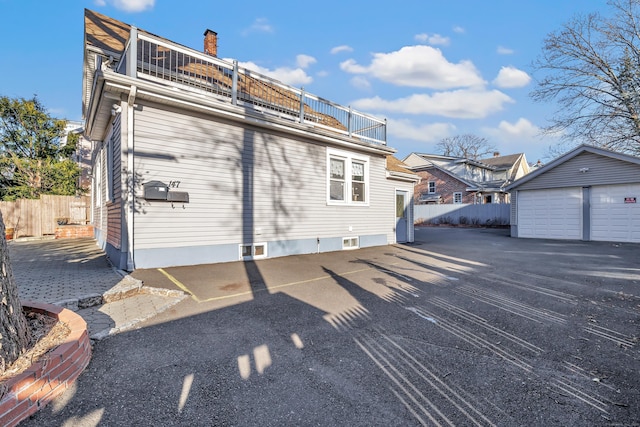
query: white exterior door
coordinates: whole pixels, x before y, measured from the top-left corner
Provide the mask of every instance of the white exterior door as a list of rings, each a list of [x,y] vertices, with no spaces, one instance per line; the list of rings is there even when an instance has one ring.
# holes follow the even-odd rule
[[[518,193],[517,205],[518,237],[533,238],[564,239],[573,239],[578,240],[582,238],[582,188],[570,188],[535,190],[525,190]]]
[[[591,240],[640,243],[640,184],[630,184],[628,185],[613,185],[592,187],[591,192]]]
[[[408,238],[408,201],[409,199],[407,191],[396,190],[396,243],[403,243],[407,242]]]

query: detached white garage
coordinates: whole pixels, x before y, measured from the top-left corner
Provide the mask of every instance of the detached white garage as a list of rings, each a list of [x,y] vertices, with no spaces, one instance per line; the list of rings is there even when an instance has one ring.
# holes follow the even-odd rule
[[[640,158],[589,146],[583,145],[516,181],[506,188],[511,194],[511,237],[607,241],[640,243]]]

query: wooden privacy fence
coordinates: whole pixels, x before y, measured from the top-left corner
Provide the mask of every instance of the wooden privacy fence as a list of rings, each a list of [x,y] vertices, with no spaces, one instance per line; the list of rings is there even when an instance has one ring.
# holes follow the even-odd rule
[[[429,225],[448,224],[475,225],[509,225],[510,221],[510,204],[481,204],[477,205],[465,204],[437,204],[432,205],[414,205],[414,212],[415,224],[425,224]]]
[[[13,202],[1,201],[0,208],[8,235],[13,230],[13,237],[39,237],[55,234],[59,219],[66,220],[68,224],[87,224],[90,219],[90,198],[86,196],[68,196],[42,195],[40,199],[21,199]]]

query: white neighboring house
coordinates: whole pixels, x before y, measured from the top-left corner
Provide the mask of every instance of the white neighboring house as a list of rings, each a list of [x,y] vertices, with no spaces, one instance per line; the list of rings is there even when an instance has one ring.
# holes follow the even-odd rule
[[[506,189],[512,193],[511,218],[511,237],[625,242],[640,243],[640,158],[586,145],[582,145],[550,162],[511,184]]]
[[[300,254],[353,249],[413,240],[413,221],[408,217],[415,178],[409,170],[401,172],[388,166],[388,159],[396,151],[386,145],[386,121],[330,102],[238,66],[237,61],[229,62],[217,58],[217,33],[206,30],[203,51],[197,51],[90,10],[85,10],[83,109],[86,136],[93,142],[93,223],[97,239],[115,266],[125,270],[255,259]]]
[[[67,142],[67,136],[71,133],[79,134],[79,138],[75,153],[72,158],[73,161],[77,163],[81,171],[78,184],[81,189],[89,190],[91,186],[91,158],[92,146],[91,141],[84,137],[84,127],[82,122],[76,121],[67,121],[67,125],[65,129],[65,137],[61,142],[61,146],[65,146]]]

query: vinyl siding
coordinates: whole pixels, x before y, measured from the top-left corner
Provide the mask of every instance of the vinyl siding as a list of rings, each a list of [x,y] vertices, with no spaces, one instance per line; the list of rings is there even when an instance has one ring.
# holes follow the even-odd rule
[[[566,187],[632,183],[640,181],[640,165],[588,152],[584,152],[543,173],[527,182],[517,186],[517,190],[525,190]],[[588,168],[587,172],[579,172],[584,168]]]
[[[162,106],[140,103],[135,113],[135,162],[137,205],[135,216],[135,249],[142,249],[284,241],[321,238],[372,235],[385,235],[388,242],[394,242],[395,198],[394,185],[385,178],[385,155],[357,154],[369,158],[369,206],[327,206],[326,193],[327,147],[307,140],[296,139],[284,134],[267,133],[259,127],[245,127],[192,113],[188,114]],[[171,190],[188,192],[190,201],[186,204],[144,200],[142,183],[155,180],[167,183],[179,181],[179,186]]]

